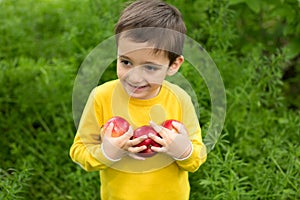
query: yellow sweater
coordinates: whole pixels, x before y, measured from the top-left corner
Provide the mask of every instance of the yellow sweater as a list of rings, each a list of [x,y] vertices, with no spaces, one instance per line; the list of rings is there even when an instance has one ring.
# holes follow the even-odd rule
[[[77,163],[83,168],[88,171],[100,171],[101,195],[101,200],[170,200],[189,200],[190,187],[188,180],[188,172],[195,172],[206,159],[206,149],[201,137],[201,131],[193,105],[190,98],[186,92],[179,87],[166,81],[165,80],[158,95],[151,99],[143,100],[130,98],[122,87],[119,80],[113,80],[97,87],[92,91],[83,112],[74,142],[70,150],[70,155],[73,161]],[[184,160],[176,161],[164,154],[158,154],[144,161],[136,160],[128,156],[123,158],[119,161],[115,162],[106,159],[101,150],[101,143],[100,128],[113,116],[121,116],[129,121],[134,129],[143,125],[148,125],[150,120],[160,123],[166,119],[174,119],[183,122],[187,129],[193,145],[193,151],[191,155]]]

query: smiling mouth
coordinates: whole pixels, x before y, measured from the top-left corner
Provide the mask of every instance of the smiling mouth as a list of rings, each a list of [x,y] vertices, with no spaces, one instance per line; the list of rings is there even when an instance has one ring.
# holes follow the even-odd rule
[[[144,85],[140,86],[133,85],[129,83],[127,83],[128,85],[129,86],[135,90],[143,89],[147,87],[148,87],[148,85]]]

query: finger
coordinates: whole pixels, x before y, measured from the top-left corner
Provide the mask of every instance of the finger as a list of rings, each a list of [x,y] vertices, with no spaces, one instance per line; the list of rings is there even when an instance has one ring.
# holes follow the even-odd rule
[[[158,133],[163,137],[165,136],[165,132],[163,131],[164,129],[165,128],[161,126],[156,124],[155,122],[151,121],[150,122],[150,126]]]
[[[130,147],[129,146],[128,151],[132,153],[137,153],[142,151],[148,148],[144,145],[143,146],[137,147]]]
[[[152,150],[159,153],[163,153],[167,152],[167,149],[164,147],[158,147],[152,146],[151,149]]]
[[[149,123],[154,130],[159,133],[160,132],[162,132],[160,131],[164,128],[163,127],[156,124],[155,122],[151,121]]]
[[[155,141],[157,143],[163,146],[165,146],[165,140],[157,136],[152,133],[149,133],[148,137]]]
[[[180,132],[179,133],[183,134],[184,135],[188,135],[188,133],[184,125],[181,123],[174,121],[173,120],[172,124],[175,128],[176,129]]]
[[[144,135],[143,136],[129,140],[130,141],[129,146],[134,146],[140,143],[146,139],[148,138],[146,137],[148,136]]]
[[[110,137],[112,137],[112,131],[114,127],[114,123],[113,125],[112,121],[104,131],[104,135]]]
[[[127,132],[125,132],[122,136],[121,134],[120,138],[126,140],[130,139],[133,135],[133,130],[131,126],[130,126]]]

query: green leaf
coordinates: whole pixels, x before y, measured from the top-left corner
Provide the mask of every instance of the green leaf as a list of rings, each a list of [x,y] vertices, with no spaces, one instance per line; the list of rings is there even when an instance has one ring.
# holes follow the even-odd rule
[[[249,8],[256,13],[258,13],[260,11],[261,5],[261,4],[260,0],[247,0],[245,1]]]
[[[233,5],[241,3],[243,3],[247,0],[229,0],[229,5]]]
[[[287,56],[289,59],[293,59],[295,57],[300,54],[300,39],[296,38],[292,40],[284,47],[285,53],[286,51]]]

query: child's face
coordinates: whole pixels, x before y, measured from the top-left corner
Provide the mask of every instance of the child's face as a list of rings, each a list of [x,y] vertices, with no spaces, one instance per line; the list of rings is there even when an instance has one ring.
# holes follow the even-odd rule
[[[123,87],[130,96],[134,98],[143,99],[147,99],[155,97],[159,93],[161,85],[163,81],[167,75],[171,75],[169,64],[169,60],[166,54],[162,51],[155,53],[154,52],[153,48],[146,43],[138,43],[134,42],[127,38],[121,38],[123,37],[119,38],[118,49],[117,75],[121,82]]]

